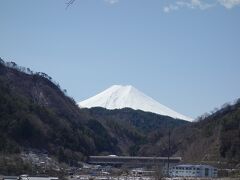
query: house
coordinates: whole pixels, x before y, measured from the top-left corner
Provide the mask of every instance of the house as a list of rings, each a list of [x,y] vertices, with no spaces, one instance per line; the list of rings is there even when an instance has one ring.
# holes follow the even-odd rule
[[[217,177],[217,168],[215,168],[209,165],[201,165],[185,164],[181,164],[183,165],[178,165],[170,167],[169,171],[169,175],[172,177]]]

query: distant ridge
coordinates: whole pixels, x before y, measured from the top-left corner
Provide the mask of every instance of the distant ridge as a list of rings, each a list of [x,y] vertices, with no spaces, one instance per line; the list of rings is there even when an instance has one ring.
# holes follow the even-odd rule
[[[88,99],[78,103],[79,107],[83,108],[102,107],[108,109],[120,109],[128,107],[137,110],[142,110],[147,112],[151,112],[162,115],[168,116],[173,118],[186,120],[188,121],[192,121],[193,119],[176,112],[173,110],[161,104],[152,98],[146,95],[134,87],[130,85],[122,86],[124,85],[114,85],[109,88],[98,94]]]

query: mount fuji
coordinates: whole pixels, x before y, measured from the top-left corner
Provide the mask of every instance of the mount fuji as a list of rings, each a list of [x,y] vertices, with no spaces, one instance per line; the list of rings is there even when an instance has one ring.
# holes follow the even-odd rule
[[[82,108],[102,107],[108,109],[114,109],[131,108],[135,110],[140,110],[148,112],[152,112],[158,114],[166,116],[169,116],[176,119],[181,119],[189,121],[193,121],[193,119],[176,112],[173,110],[161,104],[152,98],[146,95],[137,89],[130,85],[123,86],[121,85],[114,85],[109,88],[94,96],[88,99],[78,103],[79,107]]]

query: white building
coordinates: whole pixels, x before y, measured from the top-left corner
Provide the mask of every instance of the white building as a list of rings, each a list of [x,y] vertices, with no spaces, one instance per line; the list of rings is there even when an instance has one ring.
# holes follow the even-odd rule
[[[43,176],[32,176],[24,175],[20,175],[18,178],[18,180],[59,180],[58,177],[49,177],[45,176],[47,177]]]
[[[183,164],[184,165],[180,165],[172,166],[169,171],[169,175],[173,177],[217,177],[217,169],[211,166],[207,165],[199,165]]]
[[[135,177],[148,176],[153,176],[155,173],[155,171],[146,170],[142,168],[137,168],[139,169],[132,169],[130,173],[131,175]]]

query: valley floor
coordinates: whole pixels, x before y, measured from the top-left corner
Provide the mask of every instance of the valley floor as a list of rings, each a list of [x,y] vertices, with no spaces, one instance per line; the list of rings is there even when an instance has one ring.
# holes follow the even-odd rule
[[[66,179],[71,180],[240,180],[240,178],[203,178],[185,177],[179,177],[165,178],[147,177],[143,177],[125,176],[95,176],[85,175],[81,175],[79,176],[69,177]]]

